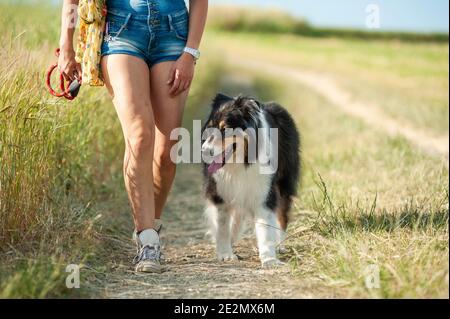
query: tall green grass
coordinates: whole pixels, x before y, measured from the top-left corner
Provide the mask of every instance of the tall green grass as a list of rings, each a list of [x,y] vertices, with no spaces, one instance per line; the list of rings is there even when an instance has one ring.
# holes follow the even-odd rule
[[[0,237],[2,260],[0,267],[0,295],[7,296],[35,297],[54,296],[62,283],[64,275],[62,262],[78,261],[83,257],[78,247],[85,246],[87,253],[94,250],[96,242],[94,225],[97,213],[93,203],[110,196],[116,186],[112,182],[120,171],[120,127],[115,118],[114,110],[107,101],[103,91],[83,88],[82,97],[75,102],[70,103],[50,97],[43,85],[46,63],[51,53],[46,48],[30,50],[17,38],[8,38],[1,41],[11,43],[0,50],[0,152]]]
[[[121,128],[114,109],[105,89],[82,87],[78,98],[71,102],[51,97],[44,85],[45,72],[49,64],[55,62],[53,51],[57,43],[60,13],[56,6],[25,4],[16,5],[1,5],[0,40],[3,45],[0,49],[0,297],[54,297],[77,296],[88,294],[104,266],[100,256],[108,257],[105,236],[111,221],[104,221],[104,212],[114,209],[116,194],[124,192],[122,176],[123,140]],[[214,75],[220,66],[210,59],[202,59],[186,112],[189,117],[215,89],[216,81]],[[65,266],[72,263],[84,265],[82,290],[65,288]]]

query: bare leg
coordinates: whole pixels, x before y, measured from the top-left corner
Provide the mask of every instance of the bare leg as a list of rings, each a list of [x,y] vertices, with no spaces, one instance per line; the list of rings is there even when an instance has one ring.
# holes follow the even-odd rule
[[[155,210],[154,199],[152,166],[155,134],[153,113],[150,96],[149,70],[147,64],[142,60],[136,57],[118,54],[107,56],[102,59],[102,69],[107,87],[112,97],[122,128],[125,141],[124,172],[124,179],[132,210],[136,230],[140,231],[154,227]]]
[[[174,98],[169,95],[169,90],[170,86],[166,83],[169,77],[169,73],[174,62],[164,62],[155,65],[151,70],[150,78],[151,84],[151,98],[156,126],[155,145],[153,161],[153,166],[155,201],[155,217],[160,218],[169,193],[172,186],[176,171],[176,164],[170,159],[170,151],[172,147],[177,141],[170,141],[170,134],[172,130],[181,126],[183,113],[184,108],[188,92],[184,92]]]

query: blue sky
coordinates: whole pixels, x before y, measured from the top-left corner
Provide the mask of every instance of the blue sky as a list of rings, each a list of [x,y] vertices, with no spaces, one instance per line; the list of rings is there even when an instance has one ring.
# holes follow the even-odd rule
[[[288,11],[297,16],[305,18],[314,25],[319,26],[365,28],[365,23],[367,15],[365,9],[368,4],[378,4],[380,9],[380,21],[381,31],[386,30],[394,30],[428,32],[438,31],[439,32],[449,32],[449,4],[448,0],[342,0],[280,0],[276,1],[260,0],[210,0],[210,4],[234,4],[259,7],[273,7],[282,9]]]

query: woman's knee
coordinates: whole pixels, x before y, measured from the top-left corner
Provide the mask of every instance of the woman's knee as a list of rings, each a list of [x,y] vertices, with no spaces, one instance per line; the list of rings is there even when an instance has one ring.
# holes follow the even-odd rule
[[[163,168],[164,171],[171,170],[175,170],[176,167],[175,160],[177,160],[172,158],[171,147],[170,145],[166,145],[158,148],[154,155],[154,161],[156,162],[157,166]]]
[[[121,121],[124,134],[126,141],[126,148],[136,156],[146,156],[149,154],[153,154],[155,135],[155,131],[153,115],[151,112],[151,104],[149,103],[138,102],[131,99],[122,98],[119,102],[118,98],[115,102]]]
[[[150,127],[143,127],[138,129],[134,128],[132,132],[128,134],[126,143],[127,143],[126,147],[131,153],[135,158],[146,158],[153,156],[154,144],[154,135],[155,137],[154,130]]]

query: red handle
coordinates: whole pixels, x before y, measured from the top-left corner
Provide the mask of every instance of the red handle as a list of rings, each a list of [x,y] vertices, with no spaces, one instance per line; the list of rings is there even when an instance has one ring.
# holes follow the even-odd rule
[[[65,84],[65,80],[63,74],[61,73],[59,74],[60,80],[60,92],[57,92],[52,88],[51,83],[51,75],[55,68],[57,68],[58,64],[57,63],[52,65],[51,65],[47,71],[46,76],[46,85],[50,94],[56,97],[63,97],[67,99],[68,100],[73,100],[75,97],[72,96],[69,91],[69,88],[72,82],[73,81],[69,81],[66,88]],[[60,51],[59,47],[55,51],[56,58],[57,57],[59,57]]]

